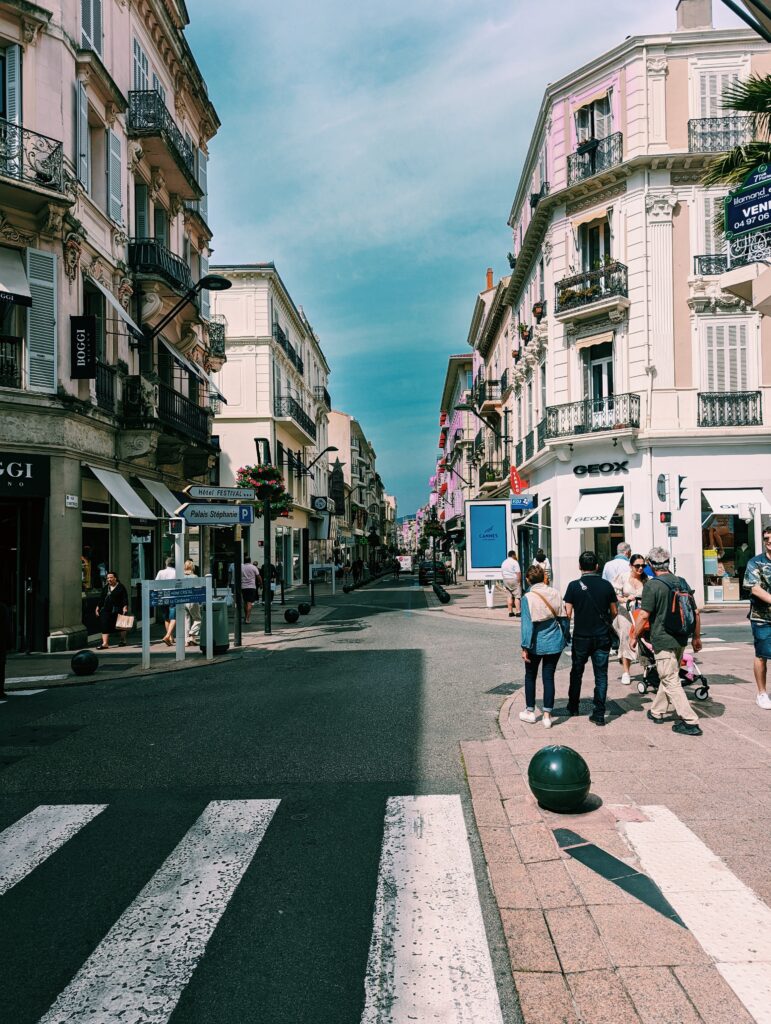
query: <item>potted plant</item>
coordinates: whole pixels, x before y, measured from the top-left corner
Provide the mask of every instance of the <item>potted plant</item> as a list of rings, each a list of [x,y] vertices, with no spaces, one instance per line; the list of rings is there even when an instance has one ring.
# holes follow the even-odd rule
[[[540,324],[543,317],[545,313],[545,307],[543,302],[539,301],[534,304],[532,308],[532,312],[536,320],[536,324]]]
[[[527,325],[523,323],[519,323],[518,328],[519,333],[520,337],[525,343],[529,342],[532,336],[532,328]]]
[[[288,517],[293,510],[293,497],[286,491],[282,473],[277,467],[269,465],[248,465],[239,468],[237,472],[236,481],[237,486],[253,488],[256,496],[254,507],[255,517],[260,518],[263,513],[262,503],[267,497],[271,503],[271,519]]]

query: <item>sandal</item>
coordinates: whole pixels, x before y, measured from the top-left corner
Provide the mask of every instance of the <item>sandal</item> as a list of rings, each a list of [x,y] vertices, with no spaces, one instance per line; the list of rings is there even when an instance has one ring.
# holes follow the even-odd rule
[[[174,641],[171,638],[167,637],[163,637],[162,640],[166,645],[170,647],[172,646]]]

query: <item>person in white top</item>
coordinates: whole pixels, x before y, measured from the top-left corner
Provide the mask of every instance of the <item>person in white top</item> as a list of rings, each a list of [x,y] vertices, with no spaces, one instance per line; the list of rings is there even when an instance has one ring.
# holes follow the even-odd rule
[[[620,542],[617,546],[617,555],[606,563],[603,569],[602,576],[603,579],[613,584],[615,577],[621,573],[628,574],[631,551],[631,546],[626,542]]]
[[[162,640],[167,646],[171,647],[173,643],[174,631],[176,623],[176,605],[163,605],[162,612],[166,631]],[[159,580],[172,580],[176,578],[176,572],[174,559],[168,556],[165,560],[165,567],[157,572],[155,579]]]
[[[507,605],[510,618],[520,614],[521,600],[521,568],[516,556],[516,552],[511,550],[501,565],[501,570],[503,585],[507,593]]]
[[[542,548],[539,548],[536,553],[531,566],[538,566],[544,571],[544,581],[546,586],[552,585],[552,575],[550,562],[545,552]]]
[[[251,561],[250,556],[245,556],[244,561],[241,567],[241,580],[242,598],[244,605],[244,620],[246,624],[250,623],[250,617],[253,604],[257,601],[260,577],[258,569]]]

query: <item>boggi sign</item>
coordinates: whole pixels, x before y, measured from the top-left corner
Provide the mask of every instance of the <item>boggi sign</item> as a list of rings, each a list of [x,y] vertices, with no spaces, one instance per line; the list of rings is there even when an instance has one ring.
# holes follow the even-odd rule
[[[47,496],[50,491],[50,461],[48,457],[23,453],[0,452],[0,495],[39,496]]]

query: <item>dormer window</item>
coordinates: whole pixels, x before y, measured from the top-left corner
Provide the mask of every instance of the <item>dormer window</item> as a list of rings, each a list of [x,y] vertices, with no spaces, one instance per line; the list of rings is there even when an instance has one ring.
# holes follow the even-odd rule
[[[576,137],[578,145],[592,139],[600,140],[612,134],[612,115],[611,94],[610,89],[607,94],[588,103],[576,110],[575,115],[575,121]]]

